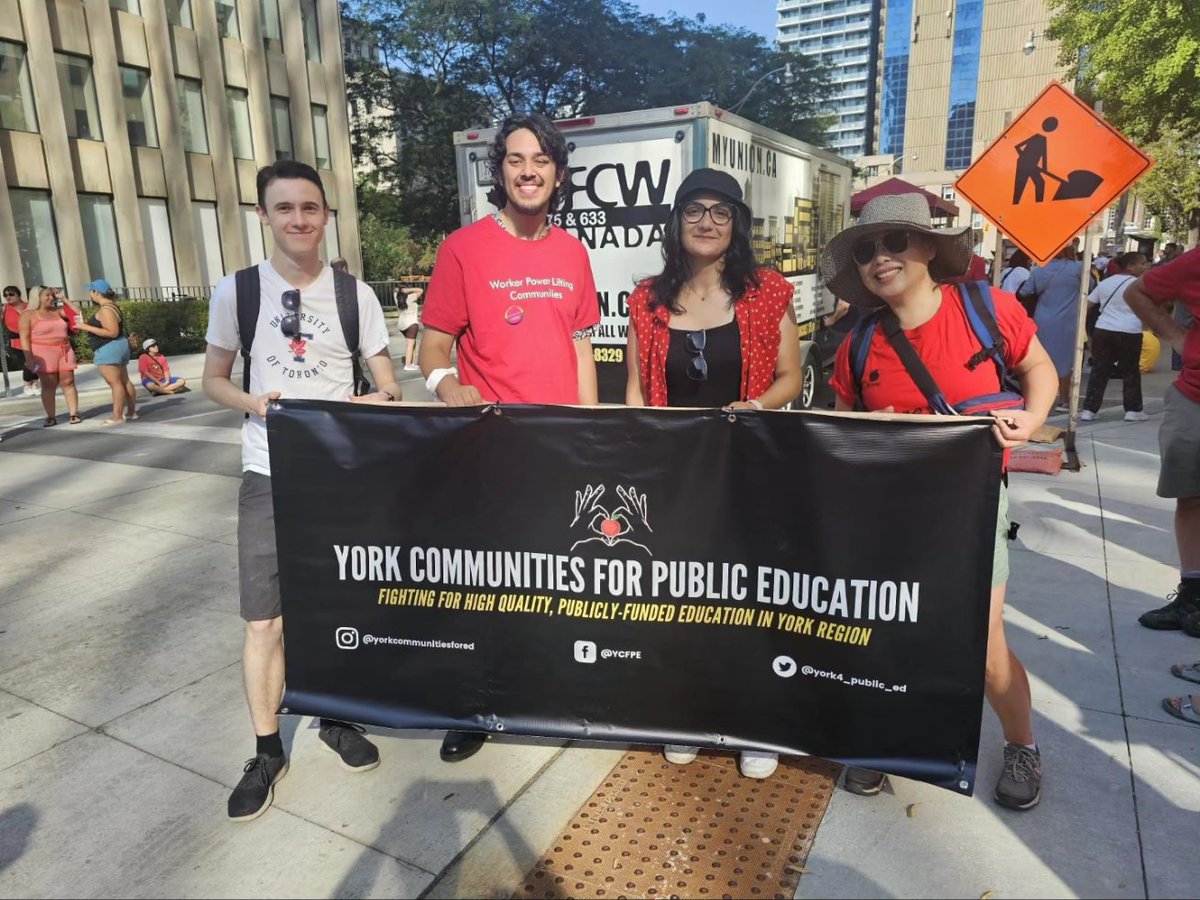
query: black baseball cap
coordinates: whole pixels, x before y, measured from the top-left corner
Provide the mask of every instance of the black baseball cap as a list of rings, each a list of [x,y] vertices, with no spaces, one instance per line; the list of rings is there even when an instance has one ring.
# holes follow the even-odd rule
[[[732,175],[712,168],[699,168],[688,174],[678,188],[675,198],[675,206],[679,206],[695,193],[708,192],[717,194],[728,199],[748,213],[750,209],[743,200],[743,192],[740,184]]]

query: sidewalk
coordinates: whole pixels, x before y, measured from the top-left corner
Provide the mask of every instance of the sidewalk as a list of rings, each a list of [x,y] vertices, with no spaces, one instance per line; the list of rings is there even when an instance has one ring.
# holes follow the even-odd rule
[[[80,461],[70,446],[76,431],[29,429],[0,444],[0,539],[5,563],[0,618],[0,896],[508,896],[616,762],[622,749],[502,737],[462,764],[446,765],[437,760],[441,735],[371,729],[384,761],[373,773],[350,775],[320,748],[311,720],[284,717],[284,739],[293,764],[268,813],[246,826],[225,821],[225,800],[252,749],[241,684],[236,549],[236,446],[218,443],[222,475],[176,463],[139,466],[137,453]],[[1161,603],[1178,579],[1171,504],[1154,497],[1162,390],[1173,379],[1162,364],[1144,383],[1150,422],[1123,423],[1116,382],[1100,419],[1080,427],[1081,473],[1012,476],[1012,518],[1022,526],[1013,553],[1007,620],[1011,645],[1030,673],[1046,778],[1041,806],[1025,814],[999,809],[990,799],[1002,742],[994,714],[984,709],[978,796],[968,799],[902,779],[873,800],[836,791],[800,880],[798,897],[1190,897],[1200,883],[1196,836],[1200,810],[1200,728],[1168,717],[1159,701],[1194,687],[1169,675],[1170,663],[1200,659],[1200,640],[1138,627],[1136,615]],[[89,440],[136,445],[135,429],[87,431]],[[198,374],[199,356],[171,360],[180,375]]]

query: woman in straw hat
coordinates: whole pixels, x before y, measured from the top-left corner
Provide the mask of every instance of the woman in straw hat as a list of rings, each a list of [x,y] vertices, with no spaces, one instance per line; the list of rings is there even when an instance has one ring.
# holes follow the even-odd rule
[[[893,316],[950,405],[1003,390],[996,366],[966,364],[981,350],[955,286],[942,283],[965,272],[972,256],[970,227],[933,229],[926,202],[919,194],[879,197],[865,206],[857,224],[838,234],[821,254],[820,269],[826,284],[837,296],[861,307],[874,308],[886,327],[874,328],[863,371],[871,374],[858,385],[851,370],[849,339],[838,348],[832,385],[837,394],[836,409],[931,414],[929,402],[913,381],[885,333],[888,318]],[[1041,760],[1032,731],[1031,695],[1026,671],[1006,643],[1002,616],[1008,572],[1007,493],[1002,487],[995,542],[985,683],[985,694],[1001,721],[1005,740],[1003,769],[995,790],[996,802],[1013,809],[1030,809],[1040,800]],[[1058,381],[1054,366],[1035,334],[1037,328],[1012,293],[991,291],[1005,364],[1020,383],[1025,409],[1005,409],[992,428],[997,441],[1006,449],[1022,445],[1044,422],[1056,397]],[[847,770],[846,788],[869,796],[882,790],[884,775],[854,768]]]

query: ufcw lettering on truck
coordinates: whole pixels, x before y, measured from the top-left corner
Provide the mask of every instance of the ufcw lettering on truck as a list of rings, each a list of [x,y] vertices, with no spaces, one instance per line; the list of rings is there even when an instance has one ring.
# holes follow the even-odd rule
[[[636,161],[631,178],[626,163],[603,163],[589,168],[582,166],[569,167],[561,211],[565,213],[575,209],[574,195],[582,190],[590,207],[604,209],[623,207],[627,208],[641,205],[658,206],[664,203],[669,177],[671,160],[665,159],[660,162],[657,180],[654,179],[651,163],[646,160]],[[580,178],[581,172],[587,175]]]

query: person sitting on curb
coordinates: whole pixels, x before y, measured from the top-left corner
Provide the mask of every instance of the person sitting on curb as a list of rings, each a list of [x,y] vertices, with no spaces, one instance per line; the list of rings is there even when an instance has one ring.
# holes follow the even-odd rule
[[[169,395],[190,390],[186,386],[186,380],[180,377],[171,375],[169,361],[159,350],[156,340],[149,338],[142,343],[143,352],[138,361],[138,370],[143,386],[153,395]]]

